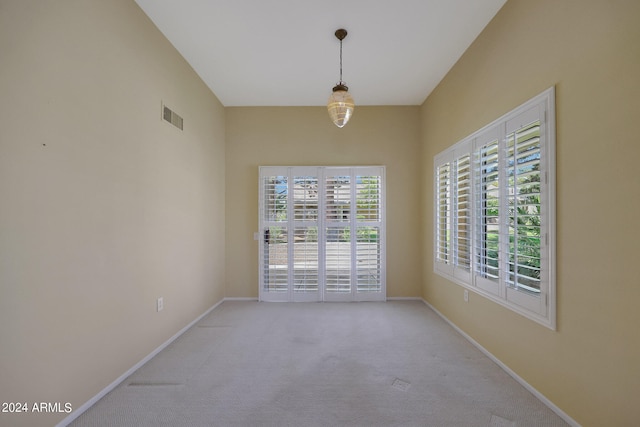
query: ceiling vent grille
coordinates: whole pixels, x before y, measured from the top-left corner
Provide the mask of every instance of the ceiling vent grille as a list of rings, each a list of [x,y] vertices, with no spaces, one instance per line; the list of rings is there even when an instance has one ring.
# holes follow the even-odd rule
[[[170,109],[165,105],[163,105],[163,119],[168,122],[172,124],[181,130],[183,130],[183,118],[176,113]]]

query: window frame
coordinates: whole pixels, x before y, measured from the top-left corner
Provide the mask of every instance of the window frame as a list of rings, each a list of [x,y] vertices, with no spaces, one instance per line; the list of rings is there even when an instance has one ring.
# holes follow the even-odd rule
[[[556,326],[555,244],[556,240],[555,215],[555,88],[551,87],[443,151],[434,156],[434,272],[525,317],[554,330]],[[518,246],[519,231],[533,242],[533,264],[519,264],[518,257],[521,250]],[[508,277],[528,268],[537,275],[531,287],[509,282]],[[512,157],[510,164],[508,143],[524,133],[517,133],[525,129],[535,129],[525,142],[534,148],[529,151],[527,145],[519,151],[515,144],[511,150]],[[458,177],[459,160],[470,158],[471,169],[470,182],[466,182],[464,173]],[[518,198],[525,204],[532,203],[532,207],[526,206],[523,216],[532,217],[531,223],[518,222]],[[517,168],[527,167],[526,171],[532,176],[531,181],[518,181]],[[497,253],[498,260],[488,256],[488,238],[492,239],[492,255]],[[443,185],[441,172],[448,167],[448,182]],[[489,218],[487,200],[497,205]],[[484,176],[481,168],[488,161],[493,162],[484,169]],[[491,183],[493,189],[489,190],[482,182]],[[497,278],[487,270],[498,271]],[[482,154],[484,149],[490,150],[488,155]],[[486,264],[490,258],[492,265]]]

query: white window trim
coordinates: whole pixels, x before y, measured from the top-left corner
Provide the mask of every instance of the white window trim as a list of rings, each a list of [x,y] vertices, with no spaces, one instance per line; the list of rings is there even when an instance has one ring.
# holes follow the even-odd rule
[[[513,110],[475,132],[434,157],[434,272],[525,317],[556,331],[556,264],[555,171],[556,167],[555,150],[555,88],[551,87]],[[439,216],[438,191],[438,168],[448,162],[453,172],[453,162],[465,153],[469,153],[474,156],[479,148],[488,141],[487,134],[498,132],[498,144],[505,144],[506,129],[512,126],[514,120],[522,116],[535,114],[539,116],[541,141],[540,146],[540,161],[543,184],[541,186],[541,217],[544,222],[541,235],[541,261],[542,269],[540,293],[536,296],[507,287],[502,273],[498,286],[490,286],[474,273],[476,260],[475,251],[476,232],[475,209],[471,209],[471,266],[468,271],[455,266],[451,261],[456,255],[451,255],[447,261],[438,260],[438,220]],[[477,196],[475,185],[472,181],[472,204],[474,208]],[[451,239],[449,247],[453,250],[453,221],[449,221]],[[505,181],[504,165],[500,166],[501,187]],[[448,203],[453,204],[454,197],[452,190]]]

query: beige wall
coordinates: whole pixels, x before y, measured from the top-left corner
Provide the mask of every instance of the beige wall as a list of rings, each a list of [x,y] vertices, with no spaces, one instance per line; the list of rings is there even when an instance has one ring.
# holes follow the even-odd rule
[[[227,297],[258,297],[258,242],[253,240],[253,232],[258,230],[258,165],[386,165],[387,195],[387,296],[392,297],[415,297],[420,295],[421,271],[420,242],[416,237],[420,226],[420,175],[419,140],[419,107],[357,107],[349,124],[341,129],[332,124],[325,107],[265,107],[241,108],[227,108],[226,136],[227,140],[226,186]]]
[[[88,1],[54,0],[0,0],[0,402],[70,402],[76,409],[224,296],[224,243],[221,237],[224,226],[224,108],[132,0]],[[0,425],[52,426],[67,414],[17,415],[0,414]],[[184,118],[184,133],[160,120],[162,99]],[[157,314],[155,304],[158,296],[164,296],[165,310]]]
[[[640,336],[639,283],[636,269],[640,229],[637,225],[640,208],[640,181],[637,164],[640,154],[637,126],[640,115],[640,2],[633,0],[600,1],[510,0],[429,97],[422,107],[422,127],[425,201],[424,242],[425,259],[432,260],[433,225],[433,156],[437,153],[552,85],[556,85],[557,150],[557,253],[558,331],[551,331],[477,295],[471,295],[470,303],[464,303],[462,288],[434,274],[432,261],[424,264],[424,298],[578,422],[586,426],[635,426],[640,418]]]

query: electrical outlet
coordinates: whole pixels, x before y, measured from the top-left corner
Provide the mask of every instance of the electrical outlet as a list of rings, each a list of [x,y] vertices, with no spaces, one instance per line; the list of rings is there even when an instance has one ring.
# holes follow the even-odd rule
[[[469,301],[469,291],[465,289],[464,292],[464,301],[467,302]]]
[[[164,307],[163,298],[164,297],[159,297],[157,300],[157,312],[158,312],[162,311]]]

